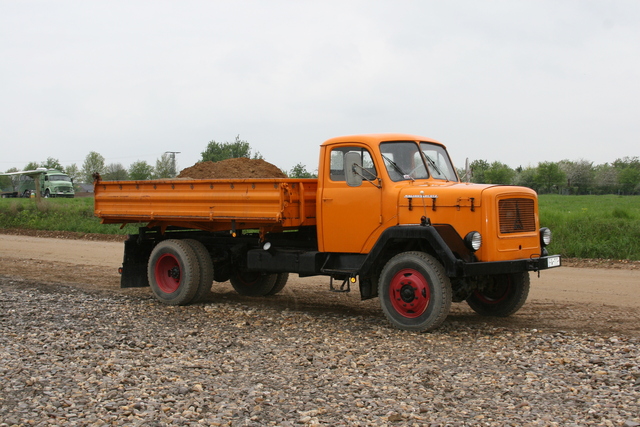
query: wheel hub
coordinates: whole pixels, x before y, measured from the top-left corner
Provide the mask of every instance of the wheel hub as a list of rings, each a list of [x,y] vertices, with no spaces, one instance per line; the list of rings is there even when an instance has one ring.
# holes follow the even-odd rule
[[[179,280],[180,276],[180,270],[178,266],[176,266],[168,270],[168,277],[169,277],[175,280]]]
[[[403,269],[395,274],[391,281],[389,289],[389,294],[392,306],[396,310],[398,314],[408,318],[415,318],[420,316],[428,307],[431,295],[428,282],[425,277],[418,271],[414,269]]]
[[[400,291],[400,296],[402,300],[406,303],[410,303],[415,300],[416,296],[416,295],[415,291],[418,290],[409,284],[403,284],[403,285]]]

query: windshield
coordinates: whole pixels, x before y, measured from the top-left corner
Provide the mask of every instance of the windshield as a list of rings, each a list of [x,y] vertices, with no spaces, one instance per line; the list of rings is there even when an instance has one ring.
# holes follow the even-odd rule
[[[435,179],[440,179],[450,181],[458,181],[458,177],[446,151],[442,146],[424,142],[420,142],[420,147],[428,166],[431,176]]]
[[[458,181],[455,171],[444,148],[439,145],[423,142],[419,145],[413,141],[397,141],[395,142],[385,142],[380,144],[380,148],[387,172],[393,181],[424,179],[431,177],[437,179],[451,181]]]
[[[50,181],[62,181],[71,182],[71,180],[69,176],[65,175],[50,175],[49,178]]]
[[[411,141],[399,141],[397,142],[385,142],[380,144],[380,148],[384,163],[390,178],[394,181],[422,179],[429,178],[417,144]]]

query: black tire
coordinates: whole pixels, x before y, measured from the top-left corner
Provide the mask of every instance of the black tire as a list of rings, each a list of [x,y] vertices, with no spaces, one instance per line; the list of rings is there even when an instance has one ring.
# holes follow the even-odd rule
[[[168,239],[157,244],[151,253],[148,265],[148,276],[151,289],[158,300],[169,305],[186,305],[192,301],[198,290],[200,279],[200,270],[196,253],[189,244],[182,240]]]
[[[381,306],[385,315],[392,325],[400,330],[419,331],[426,331],[435,329],[442,324],[449,312],[452,301],[452,293],[451,284],[442,265],[434,258],[428,254],[421,252],[405,252],[397,255],[387,262],[383,269],[379,279],[378,290]]]
[[[230,280],[231,272],[231,266],[227,263],[217,263],[214,267],[214,281],[221,283],[226,282]]]
[[[200,274],[200,281],[198,285],[198,288],[191,302],[199,302],[205,300],[210,293],[214,275],[213,265],[211,257],[207,249],[200,241],[193,239],[185,239],[184,241],[193,249],[197,257]]]
[[[44,197],[45,198],[50,198],[51,196],[50,192],[47,188],[47,190],[45,190]]]
[[[275,283],[272,289],[266,294],[264,294],[268,296],[271,295],[275,295],[282,291],[286,285],[287,282],[289,277],[289,273],[278,273],[276,279]]]
[[[527,299],[530,287],[530,277],[528,272],[490,276],[485,277],[481,282],[479,289],[475,290],[466,300],[469,306],[477,313],[484,316],[505,317],[512,315],[516,312],[523,306]]]
[[[266,296],[273,289],[277,279],[277,274],[268,274],[256,272],[250,272],[243,269],[237,269],[237,268],[232,271],[229,279],[233,287],[238,294],[246,296]]]

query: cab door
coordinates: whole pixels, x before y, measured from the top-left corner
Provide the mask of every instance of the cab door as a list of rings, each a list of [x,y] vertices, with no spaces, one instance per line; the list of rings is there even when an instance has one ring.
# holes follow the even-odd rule
[[[321,250],[325,252],[356,253],[361,253],[367,240],[381,225],[381,211],[382,192],[377,181],[378,173],[370,153],[365,147],[354,144],[326,148],[331,150],[327,158],[331,160],[325,164],[322,194],[319,201],[321,205]],[[358,186],[349,186],[345,176],[344,163],[344,156],[348,153],[359,153],[362,165],[358,173],[363,174],[363,180]]]

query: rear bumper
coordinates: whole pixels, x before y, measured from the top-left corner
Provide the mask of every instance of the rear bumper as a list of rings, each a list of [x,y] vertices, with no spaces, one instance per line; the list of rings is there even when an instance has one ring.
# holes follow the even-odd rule
[[[528,271],[538,271],[558,267],[562,264],[560,255],[551,255],[537,258],[523,259],[507,261],[487,262],[464,263],[462,267],[462,276],[476,276],[498,274],[506,274],[523,272]]]

